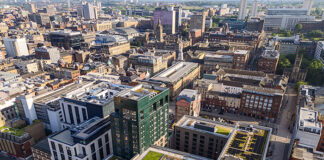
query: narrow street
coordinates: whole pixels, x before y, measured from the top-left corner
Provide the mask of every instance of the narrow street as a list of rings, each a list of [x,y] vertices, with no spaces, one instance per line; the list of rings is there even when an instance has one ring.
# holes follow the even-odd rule
[[[288,103],[283,107],[285,107],[281,115],[280,121],[278,125],[278,130],[277,135],[272,135],[272,139],[271,139],[273,146],[274,144],[273,160],[285,160],[287,156],[287,148],[290,141],[291,135],[291,134],[288,128],[291,122],[291,118],[294,112],[294,108],[296,107],[297,96],[296,92],[293,87],[289,86],[287,90],[286,99],[288,99]]]

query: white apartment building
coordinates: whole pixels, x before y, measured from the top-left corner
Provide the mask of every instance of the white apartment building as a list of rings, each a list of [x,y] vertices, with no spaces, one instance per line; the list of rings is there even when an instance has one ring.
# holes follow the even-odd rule
[[[78,125],[83,122],[94,117],[104,118],[108,116],[112,113],[114,109],[113,105],[113,96],[117,95],[118,93],[126,88],[131,88],[127,86],[117,84],[113,84],[108,82],[102,82],[98,81],[98,83],[89,87],[82,89],[77,90],[77,92],[69,93],[63,98],[59,100],[61,109],[63,112],[63,118],[62,127],[64,128],[73,126]]]
[[[322,123],[318,121],[318,112],[315,111],[307,108],[302,107],[300,110],[300,113],[298,122],[297,127],[298,127],[296,135],[296,138],[299,139],[299,145],[302,146],[309,148],[316,148],[320,139],[321,135],[322,127]]]
[[[244,20],[247,15],[247,8],[248,0],[240,0],[240,6],[238,19],[240,20]]]
[[[93,19],[97,19],[98,17],[97,11],[97,7],[92,5],[91,3],[86,3],[88,4],[83,5],[83,17],[88,20]]]
[[[28,56],[29,54],[25,38],[3,38],[3,42],[5,46],[7,52],[7,56],[10,57]]]
[[[52,160],[63,160],[67,159],[78,160],[107,160],[113,156],[113,150],[111,132],[111,126],[109,118],[104,119],[96,117],[94,117],[73,128],[67,128],[59,132],[53,134],[49,136],[48,140],[51,152]]]

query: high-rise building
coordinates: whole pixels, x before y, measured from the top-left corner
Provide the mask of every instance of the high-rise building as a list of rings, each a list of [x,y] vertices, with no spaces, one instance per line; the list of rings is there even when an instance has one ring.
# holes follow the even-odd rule
[[[96,117],[94,117],[82,123],[77,126],[71,128],[67,128],[63,130],[50,135],[48,139],[52,157],[52,159],[58,159],[60,160],[69,159],[88,160],[86,159],[99,160],[108,159],[108,157],[111,157],[113,153],[112,147],[111,124],[108,117],[104,119]]]
[[[258,13],[258,0],[255,0],[253,3],[252,7],[251,16],[252,17],[257,17]]]
[[[114,154],[123,158],[130,159],[135,155],[143,152],[152,145],[165,146],[167,141],[168,127],[169,91],[170,89],[141,84],[131,89],[121,92],[118,96],[114,97],[115,112],[111,116],[113,130],[112,131],[113,142]]]
[[[324,8],[322,11],[322,20],[324,20]]]
[[[306,9],[307,9],[307,15],[310,15],[312,8],[313,3],[312,0],[304,0],[303,4],[303,8]]]
[[[98,18],[97,11],[97,7],[92,5],[91,3],[85,3],[87,4],[83,5],[83,14],[84,18],[88,20],[92,19],[96,19]]]
[[[36,11],[36,9],[35,4],[31,3],[28,3],[24,4],[24,9],[28,11],[30,13],[35,13]]]
[[[240,6],[238,20],[244,20],[247,15],[247,8],[248,0],[240,0]]]
[[[3,42],[5,46],[7,52],[7,56],[10,57],[28,56],[29,54],[25,38],[3,38]]]
[[[68,6],[68,10],[72,9],[71,8],[71,4],[70,0],[67,0]]]
[[[176,28],[176,13],[173,9],[172,7],[167,8],[169,9],[165,8],[157,8],[154,12],[154,19],[153,17],[154,24],[154,28],[159,22],[160,19],[163,26],[163,29],[164,33],[171,34],[175,34]]]
[[[178,6],[174,7],[174,8],[176,16],[175,14],[176,17],[175,22],[176,31],[180,30],[179,29],[179,25],[180,27],[182,23],[182,6]]]
[[[191,15],[190,20],[190,27],[191,31],[193,29],[197,29],[201,30],[202,33],[205,32],[205,25],[206,19],[205,14],[194,14],[196,15]]]

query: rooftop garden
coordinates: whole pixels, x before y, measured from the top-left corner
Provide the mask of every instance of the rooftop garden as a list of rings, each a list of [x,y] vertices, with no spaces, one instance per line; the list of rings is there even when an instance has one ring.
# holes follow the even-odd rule
[[[227,151],[228,154],[231,154],[235,156],[235,157],[239,157],[245,160],[250,159],[252,159],[251,158],[256,160],[261,159],[262,155],[264,149],[267,136],[268,133],[266,131],[257,129],[252,132],[246,133],[248,132],[242,132],[238,131],[235,136],[228,150]]]
[[[19,136],[18,137],[23,135],[24,134],[24,130],[23,129],[19,129],[6,127],[0,127],[0,131],[4,133],[9,133],[15,136]]]
[[[225,136],[229,135],[232,130],[229,128],[222,127],[220,126],[216,126],[217,130],[216,133],[224,135],[227,135]]]
[[[154,151],[149,151],[145,157],[144,156],[143,160],[160,160],[160,158],[164,155],[162,153],[152,152]]]

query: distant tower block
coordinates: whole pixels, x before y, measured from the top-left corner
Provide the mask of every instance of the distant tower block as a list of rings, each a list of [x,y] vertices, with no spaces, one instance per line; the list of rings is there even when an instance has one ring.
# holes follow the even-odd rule
[[[247,2],[249,1],[245,0],[240,0],[240,6],[238,19],[240,20],[244,20],[247,15]]]
[[[252,17],[257,17],[258,13],[258,2],[259,1],[255,0],[253,3],[252,7],[251,16]]]
[[[67,0],[68,4],[68,10],[72,9],[71,8],[71,4],[70,0]]]
[[[322,11],[322,20],[324,20],[324,8]]]
[[[304,0],[303,4],[303,8],[306,9],[307,9],[307,15],[310,15],[313,3],[312,0]]]

